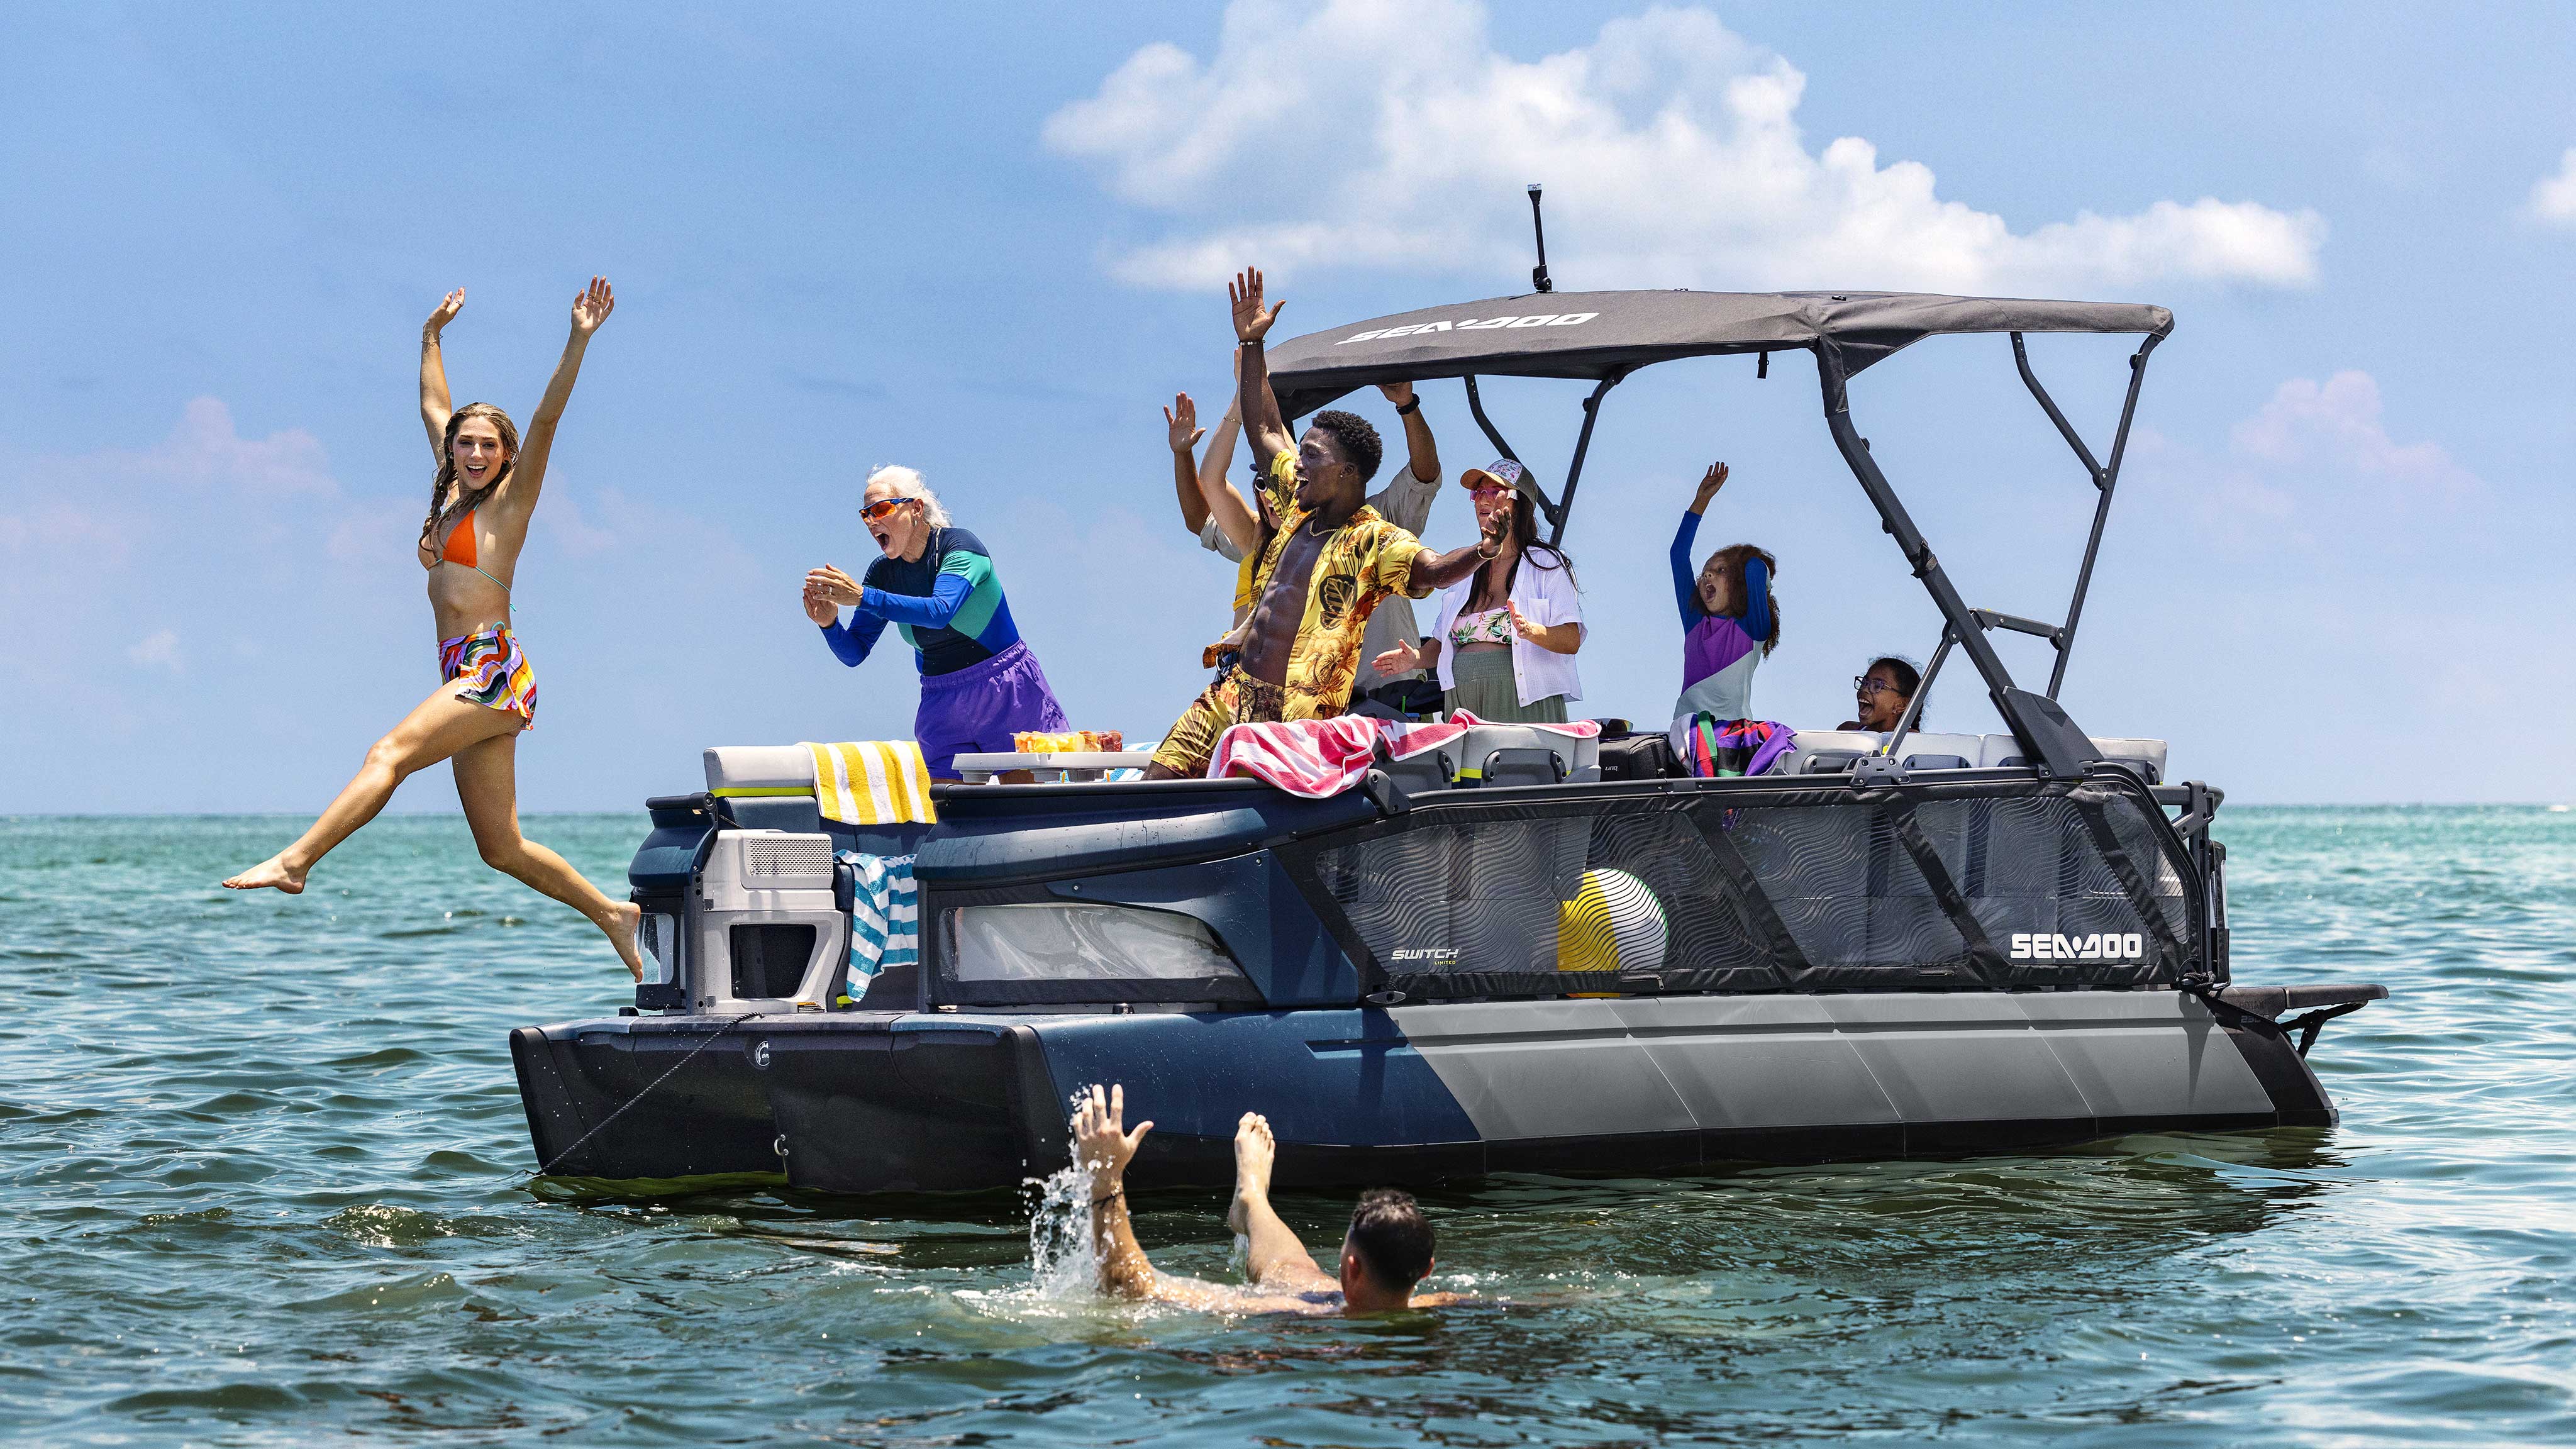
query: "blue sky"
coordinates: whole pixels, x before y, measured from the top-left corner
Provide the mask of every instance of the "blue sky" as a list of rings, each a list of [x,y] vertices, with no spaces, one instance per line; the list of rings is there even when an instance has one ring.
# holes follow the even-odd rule
[[[1214,269],[1236,256],[1270,266],[1292,332],[1526,285],[1524,180],[1544,181],[1559,286],[1932,287],[2157,301],[2171,307],[2065,700],[2095,733],[2167,736],[2176,769],[2258,801],[2569,799],[2569,432],[2576,237],[2576,11],[2072,6],[2050,13],[1749,5],[1648,11],[1519,4],[1234,6],[487,9],[366,17],[342,7],[16,6],[0,74],[0,617],[14,654],[0,811],[311,810],[434,680],[433,636],[411,547],[430,475],[413,403],[418,322],[447,287],[471,293],[448,347],[457,396],[532,408],[581,280],[601,270],[619,290],[564,427],[517,596],[545,699],[519,764],[526,808],[615,808],[697,785],[701,745],[908,734],[915,680],[899,652],[844,670],[795,607],[805,567],[867,558],[854,501],[870,465],[912,463],[994,550],[1017,615],[1078,725],[1155,735],[1198,687],[1197,647],[1222,627],[1230,571],[1178,529],[1157,408],[1177,388],[1220,397],[1229,332]],[[1825,439],[1810,364],[1787,358],[1763,382],[1732,360],[1650,370],[1611,395],[1570,536],[1594,633],[1580,660],[1594,712],[1653,717],[1677,687],[1679,634],[1660,562],[1677,511],[1710,458],[1735,467],[1702,544],[1754,539],[1779,554],[1784,641],[1756,684],[1762,714],[1829,726],[1872,651],[1928,652],[1939,624]],[[2029,615],[2062,610],[2091,496],[1992,339],[1944,339],[1898,356],[1855,385],[1860,423],[1970,602]],[[2124,345],[2053,337],[2033,347],[2043,374],[2099,448],[2116,412]],[[1503,428],[1554,477],[1574,433],[1571,385],[1496,386]],[[1450,473],[1484,458],[1458,391],[1426,391]],[[1933,727],[1994,728],[1963,673],[1934,695]],[[1432,543],[1464,541],[1469,515],[1453,492],[1433,511]],[[396,808],[451,808],[443,771],[408,785]],[[2005,646],[2014,668],[2045,677],[2044,649]]]

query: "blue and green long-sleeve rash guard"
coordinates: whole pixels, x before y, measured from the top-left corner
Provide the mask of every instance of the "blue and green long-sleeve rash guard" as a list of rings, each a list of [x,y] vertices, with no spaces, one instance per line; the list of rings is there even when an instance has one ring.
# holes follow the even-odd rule
[[[862,600],[846,626],[838,622],[821,626],[827,643],[842,662],[854,667],[865,660],[890,622],[915,650],[917,667],[923,675],[944,675],[985,661],[1019,640],[991,555],[973,534],[957,527],[936,528],[918,560],[880,558],[869,567],[862,581]]]

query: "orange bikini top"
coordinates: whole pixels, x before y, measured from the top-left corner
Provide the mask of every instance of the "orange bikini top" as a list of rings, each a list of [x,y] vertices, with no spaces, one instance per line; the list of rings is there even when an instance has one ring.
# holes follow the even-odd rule
[[[468,509],[450,529],[441,548],[438,562],[458,564],[473,569],[502,588],[507,595],[511,587],[479,565],[479,533],[470,526],[478,510]]]

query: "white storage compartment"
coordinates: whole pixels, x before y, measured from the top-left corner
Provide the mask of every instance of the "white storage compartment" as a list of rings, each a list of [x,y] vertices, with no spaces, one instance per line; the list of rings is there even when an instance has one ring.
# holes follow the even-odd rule
[[[692,1007],[703,1013],[734,1014],[793,1011],[800,1002],[819,1008],[848,949],[848,921],[834,902],[833,851],[831,836],[766,830],[720,831],[711,847],[690,907]]]

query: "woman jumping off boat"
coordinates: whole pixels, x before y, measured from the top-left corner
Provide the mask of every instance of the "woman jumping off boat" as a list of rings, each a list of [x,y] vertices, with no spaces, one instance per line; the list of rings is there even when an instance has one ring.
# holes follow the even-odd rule
[[[532,723],[537,691],[533,672],[510,626],[511,584],[552,445],[591,335],[614,308],[606,278],[596,276],[572,304],[570,338],[522,441],[505,411],[486,403],[452,409],[440,351],[440,332],[463,306],[464,289],[449,292],[424,324],[419,403],[439,469],[417,547],[440,640],[441,685],[369,750],[364,766],[302,837],[267,862],[222,882],[227,888],[301,892],[312,865],[376,815],[403,779],[442,760],[449,760],[463,809],[484,862],[580,912],[602,930],[638,981],[642,971],[635,941],[640,907],[610,899],[553,851],[520,835],[515,796],[515,738]]]

